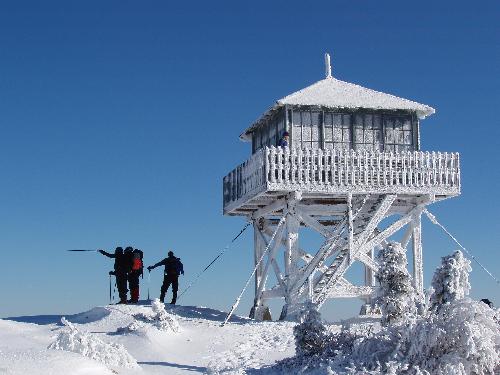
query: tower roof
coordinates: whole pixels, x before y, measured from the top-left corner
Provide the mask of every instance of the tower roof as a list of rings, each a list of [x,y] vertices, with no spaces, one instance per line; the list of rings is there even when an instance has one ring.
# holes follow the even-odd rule
[[[418,117],[422,119],[434,113],[435,109],[429,106],[403,98],[366,88],[361,86],[336,79],[327,73],[327,77],[307,87],[295,92],[276,101],[275,105],[268,110],[241,135],[241,139],[247,139],[250,132],[261,123],[261,121],[274,113],[277,109],[286,105],[309,106],[317,106],[335,109],[345,109],[354,110],[358,109],[389,110],[403,110],[417,113]]]

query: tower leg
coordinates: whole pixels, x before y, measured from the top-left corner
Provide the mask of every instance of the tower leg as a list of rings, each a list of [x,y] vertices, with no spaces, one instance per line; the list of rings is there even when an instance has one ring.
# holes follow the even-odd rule
[[[421,213],[415,217],[413,225],[412,241],[413,255],[413,283],[416,291],[423,297],[423,256],[422,249],[421,226]]]
[[[257,269],[255,275],[255,291],[254,304],[250,312],[249,317],[253,319],[260,320],[272,320],[270,312],[269,307],[265,305],[258,294],[259,286],[263,279],[263,267],[262,262]],[[254,234],[254,265],[256,265],[261,257],[263,252],[265,249],[265,245],[262,239],[261,230],[263,230],[263,220],[253,220]]]
[[[293,284],[297,276],[298,268],[297,263],[299,256],[299,234],[300,222],[296,215],[295,208],[300,198],[300,194],[294,194],[289,198],[288,205],[288,212],[286,218],[286,227],[285,250],[284,256],[285,260],[286,287],[285,298],[285,304],[279,319],[285,319],[289,314],[294,312],[297,306],[295,306],[298,302],[292,292],[291,293]]]

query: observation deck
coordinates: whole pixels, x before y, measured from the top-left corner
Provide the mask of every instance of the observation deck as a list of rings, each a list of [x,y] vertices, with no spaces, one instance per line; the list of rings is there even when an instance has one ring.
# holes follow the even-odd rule
[[[347,194],[397,194],[403,208],[406,200],[413,202],[420,196],[431,196],[436,201],[460,195],[460,161],[458,153],[413,151],[393,152],[321,149],[285,148],[265,147],[255,152],[247,161],[238,166],[223,179],[223,211],[225,215],[240,215],[251,216],[255,212],[290,192],[299,191],[305,204],[340,205],[345,203]],[[346,210],[339,207],[342,212]]]

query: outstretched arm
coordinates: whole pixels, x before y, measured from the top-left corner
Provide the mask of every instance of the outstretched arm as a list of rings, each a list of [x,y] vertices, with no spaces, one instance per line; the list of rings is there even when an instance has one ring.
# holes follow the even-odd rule
[[[101,249],[97,251],[101,252],[100,253],[110,258],[116,258],[115,254],[112,254],[105,251]]]
[[[163,259],[163,260],[157,263],[152,266],[147,267],[148,270],[150,271],[155,268],[162,265],[165,265],[166,259]]]

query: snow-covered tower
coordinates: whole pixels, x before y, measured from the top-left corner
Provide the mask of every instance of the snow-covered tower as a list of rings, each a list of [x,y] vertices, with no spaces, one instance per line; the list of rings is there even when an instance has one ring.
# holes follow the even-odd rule
[[[302,303],[310,300],[320,306],[329,298],[357,297],[368,303],[375,287],[374,272],[378,269],[373,253],[398,231],[405,229],[398,239],[406,249],[411,244],[414,284],[418,292],[423,292],[423,265],[421,238],[421,213],[428,204],[460,194],[460,166],[458,153],[420,151],[420,121],[436,111],[431,107],[336,79],[332,76],[329,56],[325,54],[326,78],[279,100],[240,135],[241,140],[252,142],[252,156],[229,173],[223,180],[223,214],[247,216],[253,222],[255,260],[263,259],[256,272],[254,305],[251,317],[262,318],[268,310],[266,300],[279,297],[285,301],[281,318],[292,318]],[[300,233],[305,226],[325,237],[322,245],[316,252],[299,245]],[[364,285],[354,285],[345,278],[346,272],[354,262],[362,262],[365,270]],[[276,147],[285,131],[290,133],[289,147]]]

